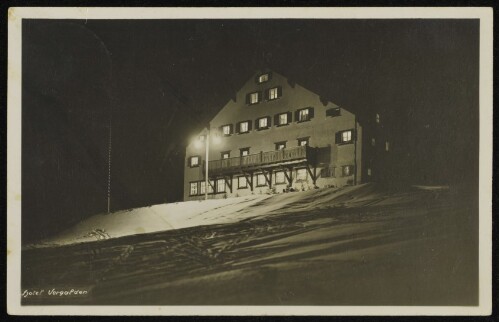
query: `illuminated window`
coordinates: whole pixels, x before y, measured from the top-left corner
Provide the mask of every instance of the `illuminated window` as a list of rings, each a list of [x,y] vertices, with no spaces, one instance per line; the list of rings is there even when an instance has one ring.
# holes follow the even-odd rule
[[[198,182],[191,182],[190,185],[190,194],[191,196],[198,195]]]
[[[372,138],[371,141],[371,145],[374,146],[375,146],[376,142],[375,138]]]
[[[286,113],[284,113],[279,115],[279,125],[284,125],[288,124],[288,114]]]
[[[286,148],[286,142],[284,141],[282,142],[276,142],[275,145],[275,149],[277,150],[281,150]]]
[[[352,131],[344,131],[342,134],[342,142],[347,142],[351,141],[352,137]]]
[[[380,116],[377,112],[375,119],[376,119],[376,123],[380,123]]]
[[[200,181],[200,194],[205,194],[206,182],[204,181]]]
[[[224,192],[225,192],[225,180],[223,179],[218,179],[216,183],[216,189],[217,193]]]
[[[190,156],[189,162],[189,166],[192,167],[198,167],[200,162],[200,157],[198,156],[192,156],[191,158]]]
[[[238,189],[242,189],[247,188],[248,185],[247,180],[245,176],[242,176],[238,177]]]
[[[273,88],[269,89],[268,94],[268,98],[269,100],[273,100],[279,98],[279,91],[277,87],[275,88]]]
[[[296,111],[295,114],[295,120],[298,122],[303,122],[311,120],[314,116],[314,110],[312,107],[308,107],[308,108],[301,109]]]
[[[345,131],[341,131],[336,133],[336,143],[341,144],[352,143],[354,138],[354,131],[352,130],[347,130]]]
[[[285,176],[285,175],[283,171],[280,171],[275,173],[275,183],[278,184],[282,184],[286,183]]]
[[[269,74],[263,74],[259,76],[258,79],[258,83],[263,83],[268,81],[269,79]]]
[[[349,176],[353,175],[353,166],[351,165],[347,165],[349,166],[343,166],[342,169],[343,176]]]
[[[257,187],[264,186],[268,185],[267,184],[267,182],[264,174],[257,174],[256,177],[256,183]]]
[[[230,151],[226,151],[221,153],[221,157],[222,159],[226,159],[230,158]]]
[[[308,146],[309,144],[309,138],[299,138],[298,141],[298,146]]]
[[[370,176],[372,175],[372,171],[371,168],[368,168],[367,171],[367,175]]]
[[[250,93],[249,96],[249,104],[255,104],[259,102],[259,93],[257,92],[253,92],[255,93]]]
[[[227,125],[222,126],[222,132],[224,136],[228,136],[232,134],[232,125],[229,124]]]
[[[213,194],[214,192],[214,191],[213,187],[215,186],[215,182],[214,180],[210,180],[208,186],[208,192],[209,194]]]
[[[385,150],[388,152],[390,149],[390,145],[388,141],[386,141],[385,146]]]
[[[249,155],[250,148],[243,148],[241,149],[240,150],[240,154],[241,156],[245,156]]]
[[[249,132],[249,121],[247,121],[239,123],[239,133],[245,133]]]
[[[307,170],[306,168],[296,169],[296,181],[306,181],[307,179]]]
[[[267,117],[262,117],[264,118],[259,118],[257,122],[258,122],[258,129],[265,129],[269,127],[269,118]]]

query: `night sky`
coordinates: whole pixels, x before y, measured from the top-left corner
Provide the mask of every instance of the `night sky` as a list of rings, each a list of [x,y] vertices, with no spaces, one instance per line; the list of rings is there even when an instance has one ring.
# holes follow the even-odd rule
[[[46,236],[91,215],[107,211],[108,136],[110,115],[112,115],[112,209],[116,210],[182,200],[184,154],[186,143],[213,117],[256,70],[268,67],[341,106],[358,114],[361,122],[377,112],[381,113],[385,126],[392,137],[392,152],[396,161],[393,172],[397,181],[422,184],[450,184],[478,188],[478,68],[479,20],[144,20],[23,20],[22,221],[24,242]]]

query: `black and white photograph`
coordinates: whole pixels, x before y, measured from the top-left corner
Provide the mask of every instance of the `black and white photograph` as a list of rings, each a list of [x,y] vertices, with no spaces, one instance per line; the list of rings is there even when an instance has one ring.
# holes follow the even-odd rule
[[[313,8],[303,13],[299,8],[113,8],[11,8],[9,12],[8,175],[8,307],[11,314],[117,314],[114,306],[126,309],[119,314],[192,314],[296,314],[311,315],[402,314],[490,315],[491,306],[492,76],[492,8],[401,8],[397,9]]]

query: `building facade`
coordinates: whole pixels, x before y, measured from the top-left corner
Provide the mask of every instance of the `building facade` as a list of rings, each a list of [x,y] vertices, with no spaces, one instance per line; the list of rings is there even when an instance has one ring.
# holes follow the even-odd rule
[[[235,98],[229,101],[210,122],[208,127],[196,136],[186,149],[184,180],[184,200],[204,199],[206,188],[210,199],[268,193],[281,193],[293,190],[306,190],[325,187],[338,187],[357,184],[367,180],[363,176],[370,176],[372,170],[363,167],[363,140],[362,129],[355,115],[344,108],[324,100],[317,94],[299,85],[272,71],[258,71],[236,94]],[[205,164],[207,144],[208,146],[208,187],[205,180],[206,170]]]

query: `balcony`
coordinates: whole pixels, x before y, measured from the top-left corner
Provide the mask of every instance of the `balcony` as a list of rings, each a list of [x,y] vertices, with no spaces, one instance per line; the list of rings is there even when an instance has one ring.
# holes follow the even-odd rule
[[[307,146],[298,146],[300,147],[287,148],[276,151],[270,151],[239,157],[209,161],[208,167],[210,177],[223,174],[231,174],[254,171],[259,169],[290,165],[305,164],[311,164],[315,162],[315,149]]]

